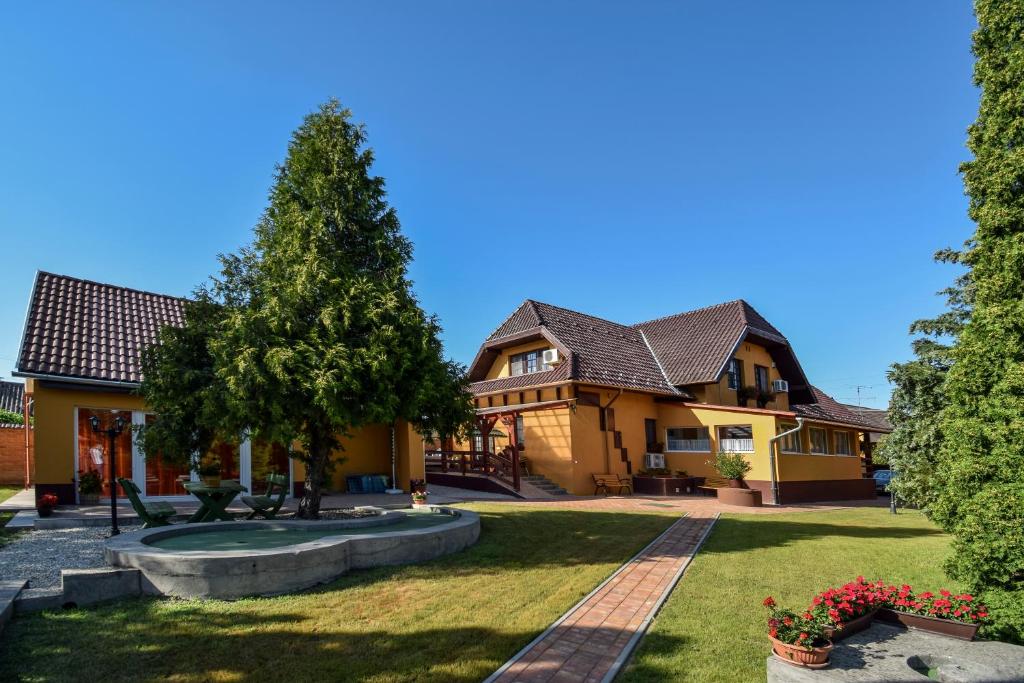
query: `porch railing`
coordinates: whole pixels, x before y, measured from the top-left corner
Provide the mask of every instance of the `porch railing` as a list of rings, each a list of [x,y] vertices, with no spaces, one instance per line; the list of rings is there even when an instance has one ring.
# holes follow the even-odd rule
[[[754,452],[753,438],[726,438],[719,441],[719,452]]]
[[[512,486],[514,490],[519,491],[519,457],[507,446],[501,453],[494,453],[471,450],[429,450],[425,452],[425,463],[428,470],[446,473],[455,472],[463,474],[480,474],[498,479]]]
[[[667,450],[672,451],[701,452],[710,452],[711,448],[709,439],[668,439],[667,444]]]

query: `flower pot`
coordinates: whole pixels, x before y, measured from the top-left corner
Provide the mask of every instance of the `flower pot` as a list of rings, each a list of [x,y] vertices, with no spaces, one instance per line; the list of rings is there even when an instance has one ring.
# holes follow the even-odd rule
[[[828,663],[833,646],[830,642],[823,646],[813,648],[809,650],[799,646],[787,644],[769,636],[773,652],[784,661],[799,666],[810,666],[819,667]]]
[[[744,488],[743,479],[729,479],[729,488]]]
[[[969,641],[974,639],[979,628],[979,624],[904,612],[883,608],[878,611],[876,618],[882,622],[901,625],[907,628],[915,629]]]
[[[100,501],[99,494],[87,494],[79,493],[79,505],[98,505]]]
[[[873,610],[848,622],[844,623],[841,629],[830,627],[825,627],[825,634],[827,638],[833,642],[837,642],[853,635],[869,627],[871,624],[878,610]]]
[[[221,479],[219,475],[212,475],[210,476],[203,476],[202,480],[204,484],[209,487],[219,487],[221,483]]]
[[[41,507],[37,508],[38,517],[49,517],[52,515],[53,509],[52,507]]]

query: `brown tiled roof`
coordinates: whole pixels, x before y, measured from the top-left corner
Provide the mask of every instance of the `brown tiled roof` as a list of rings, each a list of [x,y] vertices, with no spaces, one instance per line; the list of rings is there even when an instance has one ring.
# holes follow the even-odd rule
[[[17,365],[18,375],[35,376],[44,375],[64,378],[136,384],[141,381],[140,366],[141,350],[156,340],[162,326],[183,324],[183,299],[43,272],[38,272],[33,290]]]
[[[631,327],[549,304],[527,300],[491,334],[483,346],[536,329],[544,329],[562,344],[570,355],[559,367],[551,371],[494,380],[474,382],[470,387],[474,393],[511,390],[566,380],[675,395],[681,393],[667,381],[639,331]],[[478,356],[478,362],[490,362],[491,357]]]
[[[789,346],[784,336],[743,300],[738,300],[637,324],[633,327],[643,332],[665,371],[669,381],[676,386],[717,382],[724,366],[734,352],[744,334],[750,334]]]
[[[875,420],[866,419],[845,405],[838,402],[816,387],[812,386],[810,388],[815,400],[813,404],[794,404],[789,407],[797,415],[806,419],[840,423],[865,428],[870,431],[890,432],[890,428],[881,428]]]
[[[23,410],[24,384],[15,382],[4,381],[0,380],[0,410],[4,410],[21,414]]]
[[[892,431],[892,426],[888,419],[888,411],[883,409],[879,409],[853,405],[849,404],[840,404],[859,416],[866,424],[874,427],[873,431],[884,433],[888,433]]]

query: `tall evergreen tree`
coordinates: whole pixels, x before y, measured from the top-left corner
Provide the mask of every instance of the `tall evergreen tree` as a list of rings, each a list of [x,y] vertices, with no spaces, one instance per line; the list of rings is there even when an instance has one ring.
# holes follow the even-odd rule
[[[939,482],[935,480],[938,453],[942,443],[939,419],[946,404],[944,385],[952,360],[952,346],[970,315],[971,289],[969,272],[960,276],[953,285],[942,292],[949,308],[937,317],[915,321],[910,328],[910,334],[922,335],[913,341],[914,360],[891,365],[887,378],[894,386],[888,413],[894,431],[881,441],[876,462],[886,462],[898,475],[890,485],[890,489],[900,500],[928,511],[934,500]],[[962,252],[946,249],[935,254],[936,261],[955,264],[961,261]]]
[[[282,442],[300,441],[303,450],[294,455],[305,464],[305,492],[299,506],[299,516],[315,518],[319,513],[321,491],[334,464],[341,459],[339,438],[365,425],[404,419],[430,430],[443,406],[470,418],[469,402],[457,369],[444,363],[437,320],[421,311],[406,275],[413,247],[401,233],[397,215],[386,201],[383,179],[370,173],[373,160],[362,126],[352,123],[350,113],[333,100],[308,116],[292,137],[285,162],[278,168],[266,211],[256,228],[253,247],[224,260],[219,290],[229,304],[222,333],[214,344],[220,376],[229,389],[233,412],[243,416],[254,435]]]
[[[974,158],[961,167],[969,200],[969,216],[978,224],[970,247],[962,256],[970,271],[974,299],[971,316],[958,337],[945,387],[947,402],[940,425],[943,438],[937,459],[935,499],[929,509],[934,518],[954,535],[953,555],[947,567],[951,574],[982,594],[993,610],[996,635],[1024,641],[1024,4],[1017,0],[975,0],[978,27],[972,40],[976,61],[974,81],[982,89],[978,118],[969,130],[968,144]]]

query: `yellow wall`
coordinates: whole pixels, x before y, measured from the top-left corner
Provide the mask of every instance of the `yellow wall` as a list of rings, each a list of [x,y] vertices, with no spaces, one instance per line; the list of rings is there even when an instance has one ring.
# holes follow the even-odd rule
[[[510,356],[521,353],[538,349],[544,349],[551,348],[551,344],[545,340],[540,340],[513,347],[502,349],[492,365],[486,377],[487,380],[510,376]]]
[[[29,379],[26,383],[26,390],[32,392],[34,401],[35,473],[34,481],[38,484],[71,484],[75,477],[75,462],[77,438],[75,431],[75,408],[131,410],[144,410],[144,404],[140,396],[121,393],[95,392],[48,388],[41,387],[39,382]]]
[[[132,394],[45,388],[30,378],[26,384],[27,391],[32,392],[34,401],[35,484],[71,484],[75,476],[76,435],[75,430],[75,408],[131,410],[145,410],[145,404],[140,396]],[[345,464],[336,468],[332,481],[332,489],[344,491],[344,475],[352,473],[378,473],[390,475],[390,434],[387,426],[371,426],[358,431],[354,436],[343,441],[348,459]],[[407,491],[409,478],[424,478],[422,441],[407,424],[401,423],[396,436],[398,451],[398,485]],[[294,461],[293,474],[296,481],[303,481],[304,475],[302,462]]]
[[[833,480],[862,478],[860,458],[856,456],[810,455],[782,454],[779,459],[779,480],[786,481]]]

